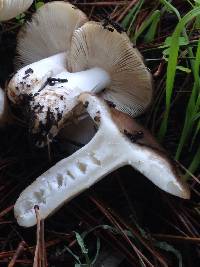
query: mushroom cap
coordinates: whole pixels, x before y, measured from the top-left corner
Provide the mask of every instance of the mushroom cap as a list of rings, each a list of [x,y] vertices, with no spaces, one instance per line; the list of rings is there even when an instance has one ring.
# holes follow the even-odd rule
[[[31,22],[27,22],[24,27],[23,26],[18,35],[17,54],[18,52],[17,64],[27,65],[42,59],[61,52],[66,52],[70,48],[72,35],[74,31],[86,22],[87,18],[85,14],[74,6],[69,3],[62,1],[54,1],[46,4],[39,8],[33,16]]]
[[[142,113],[147,108],[151,101],[152,95],[152,79],[151,75],[143,63],[142,57],[137,49],[134,48],[125,32],[118,31],[111,25],[107,25],[96,22],[88,22],[75,31],[72,40],[70,55],[68,62],[68,70],[73,72],[82,71],[94,67],[100,67],[109,73],[111,80],[111,85],[101,94],[105,99],[114,103],[118,109],[129,114],[134,117]]]
[[[4,21],[13,18],[19,14],[23,12],[29,8],[33,2],[33,0],[0,0],[0,21]]]

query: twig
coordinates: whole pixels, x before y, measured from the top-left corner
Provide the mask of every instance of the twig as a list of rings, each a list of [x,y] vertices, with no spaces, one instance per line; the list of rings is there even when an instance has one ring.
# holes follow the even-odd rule
[[[120,5],[126,5],[127,3],[127,1],[107,1],[103,2],[91,2],[77,3],[77,5],[92,6],[114,6],[112,5],[116,6],[115,5],[119,6]]]
[[[37,240],[35,251],[35,253],[33,267],[41,267],[40,254],[40,223],[41,219],[40,221],[39,207],[37,206],[34,207],[37,221],[37,232],[36,236]]]
[[[135,245],[133,244],[120,225],[106,209],[95,199],[96,198],[91,197],[90,198],[92,201],[104,214],[111,222],[112,223],[122,232],[122,234],[124,237],[128,242],[131,246],[144,266],[147,266],[143,263],[146,262],[149,266],[154,267],[149,261]]]
[[[5,209],[1,212],[0,213],[0,218],[4,216],[8,213],[13,209],[14,205],[11,205],[11,206]]]
[[[125,12],[122,12],[120,16],[116,19],[116,22],[118,22],[122,20],[126,14],[138,1],[139,0],[132,0],[131,2],[124,11]]]
[[[8,266],[9,267],[14,267],[15,264],[17,260],[20,255],[24,250],[25,245],[26,245],[24,241],[21,241],[19,244],[17,249],[10,262]]]
[[[177,236],[173,235],[161,234],[152,234],[153,237],[163,240],[163,239],[165,240],[169,240],[171,242],[177,242],[192,243],[197,244],[195,243],[200,243],[200,238],[198,237],[189,237]]]

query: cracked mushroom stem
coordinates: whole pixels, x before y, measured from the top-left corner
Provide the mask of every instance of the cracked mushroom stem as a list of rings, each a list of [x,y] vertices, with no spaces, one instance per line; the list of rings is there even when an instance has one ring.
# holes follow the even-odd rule
[[[62,160],[55,165],[39,177],[27,188],[22,192],[17,201],[14,208],[15,216],[19,224],[26,227],[35,225],[36,221],[34,210],[35,205],[39,205],[41,218],[45,218],[66,202],[91,186],[105,176],[115,170],[125,165],[130,165],[147,177],[156,185],[167,192],[183,198],[189,198],[189,192],[186,186],[180,182],[174,167],[163,152],[159,151],[159,147],[153,148],[144,143],[152,139],[148,137],[146,141],[140,143],[133,140],[131,141],[124,132],[126,125],[123,125],[123,122],[114,122],[116,115],[110,111],[104,102],[95,96],[85,93],[79,96],[79,101],[83,103],[94,122],[99,126],[97,133],[89,143],[69,157]],[[129,122],[127,130],[131,127]]]
[[[33,2],[33,0],[0,0],[0,21],[5,21],[13,18],[27,10],[32,4]]]

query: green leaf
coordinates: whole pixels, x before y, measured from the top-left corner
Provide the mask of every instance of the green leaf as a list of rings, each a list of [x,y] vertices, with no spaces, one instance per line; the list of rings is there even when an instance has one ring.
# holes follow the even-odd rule
[[[139,2],[135,4],[137,5],[132,6],[134,7],[129,11],[128,15],[124,18],[121,24],[126,30],[127,28],[129,32],[130,30],[130,29],[132,26],[137,16],[137,15],[143,4],[144,0],[140,0],[142,1],[137,1]]]
[[[176,68],[178,70],[180,70],[189,74],[190,72],[191,74],[191,69],[188,68],[183,66],[177,65]]]
[[[188,169],[189,171],[189,172],[193,173],[199,169],[200,167],[200,144],[193,159]],[[188,174],[186,174],[184,178],[188,178]]]
[[[198,43],[196,55],[194,65],[194,69],[193,73],[194,77],[194,82],[193,87],[186,110],[186,114],[183,128],[178,146],[175,157],[177,161],[179,159],[184,146],[187,141],[188,138],[193,131],[194,126],[195,122],[194,118],[199,112],[199,110],[200,92],[198,92],[200,87],[199,77],[200,63],[200,41],[199,39]],[[192,143],[193,145],[193,140]]]
[[[92,266],[95,264],[98,258],[100,250],[100,239],[101,238],[97,237],[97,241],[96,250],[96,254],[92,262]]]
[[[154,20],[156,21],[160,16],[160,11],[158,10],[156,10],[145,20],[144,21],[141,25],[137,32],[135,34],[133,38],[132,37],[132,41],[134,44],[138,41],[137,40],[142,33],[150,26],[148,25],[151,25]],[[150,37],[151,39],[152,37],[152,32]]]
[[[189,43],[188,39],[187,39],[183,36],[179,36],[178,38],[178,42],[179,46],[181,46],[188,45]],[[171,36],[166,38],[163,46],[160,46],[160,48],[162,48],[169,47],[173,45],[172,38]]]
[[[75,232],[76,238],[79,245],[83,254],[88,254],[88,249],[86,249],[83,238],[81,236],[78,232]]]
[[[180,13],[179,12],[169,1],[165,0],[160,0],[160,2],[164,4],[166,9],[167,9],[168,12],[174,12],[179,20],[181,19]]]
[[[168,48],[164,50],[163,49],[163,54],[166,58],[167,55],[168,57],[170,53],[170,49]]]
[[[88,255],[88,249],[86,249],[83,238],[82,237],[79,233],[74,231],[77,241],[81,249],[81,251],[85,257],[87,265],[90,266],[90,262],[91,262]]]
[[[35,8],[36,10],[43,6],[44,4],[44,2],[40,1],[35,3]]]
[[[195,8],[189,12],[180,20],[175,29],[175,30],[172,35],[171,45],[169,49],[169,57],[167,69],[166,91],[166,108],[159,132],[159,139],[162,140],[165,135],[167,130],[168,120],[170,110],[171,100],[176,72],[176,68],[178,56],[179,46],[179,37],[181,36],[181,32],[185,29],[185,25],[191,20],[198,15],[200,15],[200,7],[196,8]]]
[[[181,253],[176,249],[172,246],[166,242],[162,242],[156,241],[155,244],[156,246],[165,251],[173,253],[177,258],[179,263],[178,267],[179,265],[179,267],[183,267],[183,262]]]
[[[160,10],[155,10],[151,16],[150,15],[149,22],[150,26],[148,30],[147,31],[146,36],[145,34],[144,39],[145,43],[152,42],[154,40],[156,33],[157,28],[160,21],[160,18],[161,14]]]

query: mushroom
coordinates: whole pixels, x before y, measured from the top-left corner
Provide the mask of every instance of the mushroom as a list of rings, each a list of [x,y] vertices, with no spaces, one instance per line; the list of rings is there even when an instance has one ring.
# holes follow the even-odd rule
[[[3,21],[8,20],[14,17],[23,12],[29,8],[33,2],[33,0],[0,0],[0,21]],[[0,126],[5,125],[3,124],[7,122],[10,120],[8,114],[8,109],[7,100],[5,96],[5,94],[2,88],[0,88]]]
[[[19,70],[12,79],[9,84],[7,90],[9,99],[14,103],[20,105],[24,98],[29,99],[27,104],[30,110],[32,124],[31,127],[32,132],[38,135],[38,133],[45,138],[48,134],[54,137],[64,125],[67,118],[69,118],[71,110],[77,105],[77,96],[84,91],[96,93],[115,104],[117,109],[127,113],[134,117],[139,115],[147,108],[151,101],[152,95],[152,81],[151,76],[144,64],[142,58],[137,49],[133,48],[132,44],[126,34],[120,29],[104,23],[92,22],[88,22],[74,32],[68,53],[60,53],[50,57],[31,64]],[[23,61],[25,62],[25,46],[24,49],[24,57]],[[20,50],[18,45],[18,52],[21,54]],[[38,25],[40,25],[39,17],[38,19]],[[21,39],[20,43],[24,42]]]
[[[65,69],[66,61],[66,55],[68,52],[73,32],[76,29],[86,22],[87,18],[85,14],[74,6],[68,3],[61,1],[56,1],[45,4],[36,11],[35,15],[33,15],[32,21],[25,24],[20,31],[18,35],[18,40],[17,51],[19,55],[16,59],[16,66],[30,64],[35,61],[51,56],[57,53],[62,53],[61,54],[61,59],[56,60],[56,57],[52,57],[53,64],[51,64],[51,61],[45,60],[48,67],[44,69],[40,69],[37,73],[38,75],[38,79],[43,77],[44,74],[45,78],[48,72],[49,74],[49,70],[54,69],[54,73],[57,74]],[[32,68],[27,68],[25,74],[22,79],[19,83],[23,84],[25,77],[30,75],[32,72]],[[5,117],[4,114],[5,112],[2,108],[1,112],[0,117]],[[19,2],[24,4],[31,1],[18,1]],[[1,101],[4,102],[4,96],[2,95]],[[12,0],[12,4],[16,3],[17,1],[13,1]],[[2,3],[7,2],[5,1],[1,2]],[[6,1],[10,3],[11,1]],[[64,52],[65,50],[65,54],[62,54]],[[9,93],[12,95],[12,92]]]
[[[113,109],[109,109],[105,103],[96,96],[86,93],[82,93],[78,98],[87,111],[94,122],[98,127],[97,133],[89,143],[69,157],[62,160],[40,176],[40,177],[21,193],[14,207],[15,216],[19,224],[26,227],[33,226],[36,222],[34,210],[34,206],[38,205],[40,209],[40,216],[44,219],[67,201],[91,186],[109,173],[125,165],[130,165],[143,174],[161,189],[174,195],[185,199],[189,198],[190,194],[187,186],[180,181],[179,175],[173,163],[167,157],[163,151],[150,134],[142,127],[133,120],[129,115]]]
[[[0,0],[0,21],[3,21],[8,20],[15,17],[19,14],[23,12],[29,8],[32,5],[33,1],[34,0]]]

